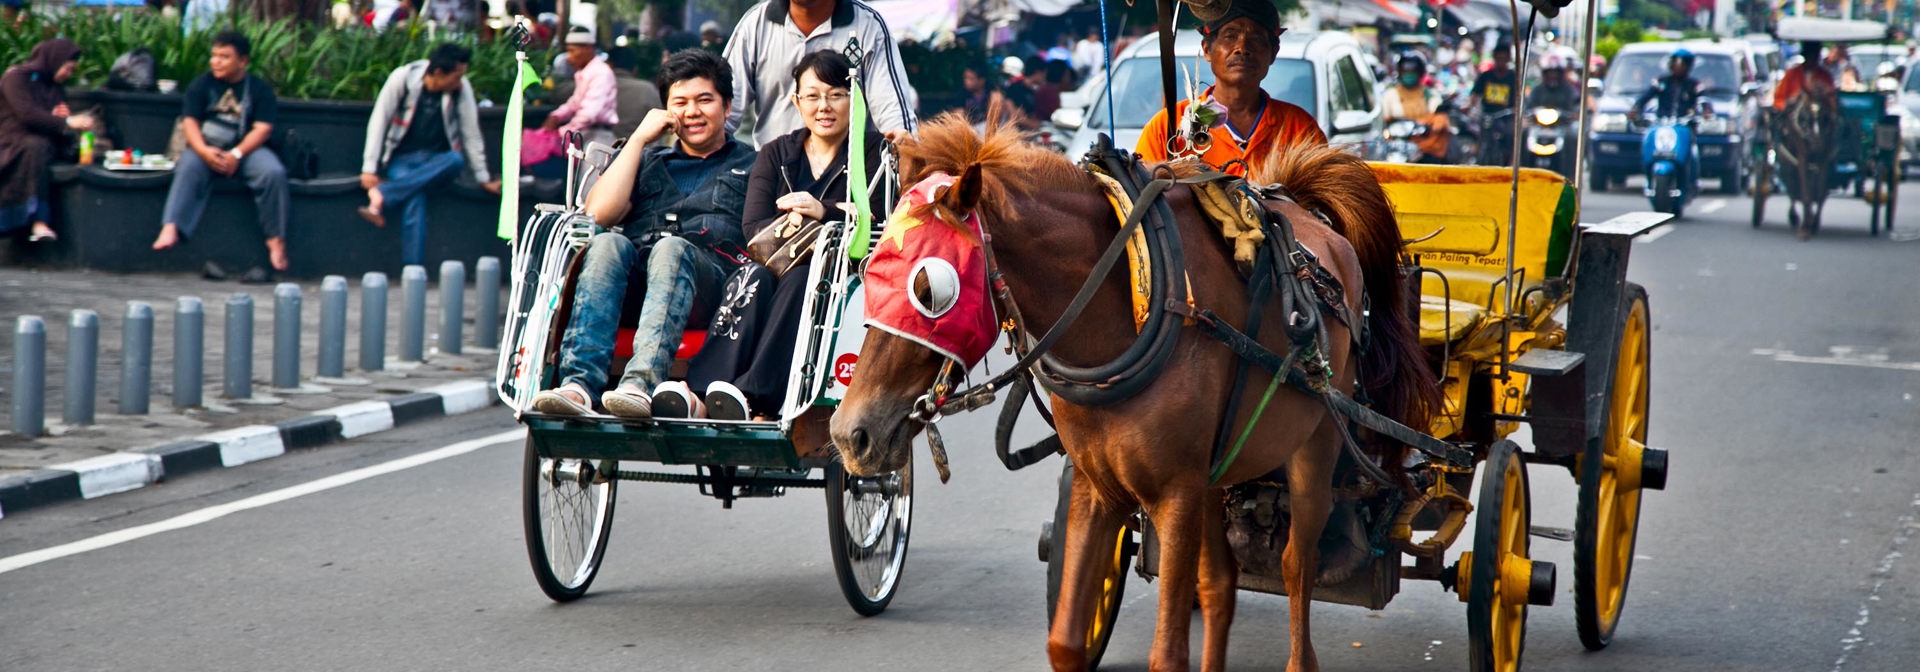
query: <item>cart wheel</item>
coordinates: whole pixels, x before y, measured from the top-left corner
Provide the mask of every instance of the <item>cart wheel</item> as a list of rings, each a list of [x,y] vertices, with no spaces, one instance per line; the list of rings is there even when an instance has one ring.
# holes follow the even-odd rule
[[[884,611],[894,597],[903,568],[909,542],[912,510],[912,466],[875,478],[850,477],[836,458],[826,468],[826,495],[829,535],[835,572],[844,596],[853,610],[864,616],[874,616]]]
[[[1601,450],[1586,450],[1577,473],[1579,489],[1575,536],[1575,588],[1577,627],[1583,645],[1594,651],[1610,644],[1622,611],[1631,572],[1640,513],[1640,495],[1643,488],[1664,489],[1666,474],[1666,452],[1647,448],[1650,370],[1649,309],[1645,288],[1629,282],[1625,298],[1627,306]]]
[[[1086,645],[1088,670],[1097,669],[1110,640],[1122,604],[1129,564],[1137,548],[1130,530],[1123,526],[1115,539],[1111,565],[1107,567],[1097,605],[1088,629]],[[1050,626],[1055,615],[1066,554],[1066,532],[1074,470],[1072,463],[1068,460],[1059,479],[1059,496],[1054,519],[1045,526],[1047,549],[1047,613]]]
[[[524,461],[523,502],[524,532],[533,573],[542,591],[554,601],[568,602],[583,596],[597,574],[612,526],[617,481],[604,475],[610,464],[578,459],[554,459],[540,457],[529,438]]]
[[[1474,672],[1514,672],[1521,667],[1528,604],[1550,605],[1554,593],[1555,569],[1551,563],[1529,559],[1530,500],[1527,471],[1513,442],[1504,440],[1494,443],[1485,462],[1478,504],[1473,552],[1463,553],[1456,570],[1466,575],[1456,585],[1467,585],[1470,668]]]

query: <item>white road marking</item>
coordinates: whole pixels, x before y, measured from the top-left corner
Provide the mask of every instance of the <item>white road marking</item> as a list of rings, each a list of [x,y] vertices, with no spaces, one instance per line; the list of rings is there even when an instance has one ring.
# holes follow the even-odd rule
[[[185,528],[215,520],[230,514],[261,507],[347,485],[378,476],[416,467],[472,452],[482,448],[524,438],[524,429],[513,429],[505,432],[453,444],[407,457],[346,472],[236,501],[204,508],[161,521],[116,531],[41,550],[0,558],[0,574],[78,554],[110,547],[161,533]]]
[[[1852,346],[1835,346],[1830,349],[1832,356],[1822,357],[1795,355],[1792,351],[1763,348],[1752,349],[1751,353],[1758,356],[1769,357],[1778,362],[1822,364],[1908,371],[1920,371],[1920,362],[1901,362],[1891,361],[1884,349],[1876,349],[1870,352],[1860,352]]]
[[[1672,232],[1675,228],[1670,224],[1660,224],[1646,234],[1639,238],[1639,242],[1646,243],[1651,243]]]
[[[1728,205],[1726,199],[1713,199],[1702,204],[1699,210],[1699,214],[1709,214],[1725,208]]]
[[[1901,549],[1912,539],[1916,530],[1916,514],[1920,512],[1920,494],[1916,494],[1912,499],[1907,513],[1899,517],[1896,523],[1896,532],[1891,541],[1889,551],[1881,560],[1870,575],[1874,578],[1874,583],[1866,598],[1861,602],[1857,612],[1858,616],[1845,636],[1841,639],[1842,649],[1832,668],[1832,672],[1841,672],[1855,650],[1863,646],[1871,646],[1863,629],[1870,623],[1873,604],[1881,600],[1879,595],[1887,581],[1894,573],[1894,567],[1903,554]]]

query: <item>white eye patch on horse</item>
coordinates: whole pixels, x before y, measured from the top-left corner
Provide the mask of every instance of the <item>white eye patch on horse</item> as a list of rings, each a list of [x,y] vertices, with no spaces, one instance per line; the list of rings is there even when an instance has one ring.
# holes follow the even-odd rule
[[[909,297],[915,309],[927,318],[938,318],[948,312],[958,301],[961,290],[959,274],[949,261],[935,257],[919,259],[910,272]]]

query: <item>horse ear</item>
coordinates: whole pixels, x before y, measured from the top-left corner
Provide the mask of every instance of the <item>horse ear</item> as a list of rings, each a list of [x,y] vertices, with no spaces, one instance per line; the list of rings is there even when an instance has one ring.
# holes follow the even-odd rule
[[[963,216],[977,209],[984,187],[983,171],[978,163],[973,163],[966,168],[952,186],[943,191],[939,199],[941,205],[957,215]]]

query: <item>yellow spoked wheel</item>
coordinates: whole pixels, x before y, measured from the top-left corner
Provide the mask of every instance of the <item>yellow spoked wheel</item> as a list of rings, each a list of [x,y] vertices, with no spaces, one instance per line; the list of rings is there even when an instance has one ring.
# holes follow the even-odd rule
[[[1101,588],[1096,599],[1096,607],[1088,628],[1086,643],[1088,669],[1096,669],[1110,641],[1123,599],[1128,565],[1137,549],[1131,530],[1123,526],[1117,533],[1107,554],[1112,562],[1102,566]],[[1074,468],[1069,460],[1060,478],[1060,489],[1055,519],[1046,526],[1042,541],[1043,560],[1048,563],[1047,604],[1049,625],[1055,616],[1066,557],[1066,533]]]
[[[1592,651],[1606,647],[1614,635],[1625,599],[1634,557],[1642,489],[1663,489],[1666,475],[1666,452],[1647,447],[1650,370],[1650,322],[1646,289],[1629,283],[1625,297],[1626,310],[1603,436],[1597,451],[1590,448],[1582,455],[1577,473],[1579,492],[1575,534],[1575,592],[1577,625],[1582,644]]]
[[[1530,502],[1527,473],[1514,443],[1504,440],[1493,444],[1486,459],[1478,503],[1473,552],[1464,553],[1455,571],[1462,573],[1456,585],[1467,587],[1470,669],[1476,672],[1513,672],[1521,667],[1528,604],[1550,604],[1554,589],[1554,565],[1531,560],[1529,554]]]

